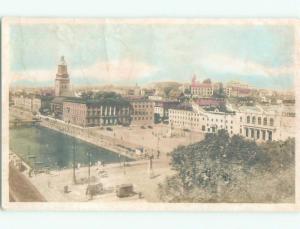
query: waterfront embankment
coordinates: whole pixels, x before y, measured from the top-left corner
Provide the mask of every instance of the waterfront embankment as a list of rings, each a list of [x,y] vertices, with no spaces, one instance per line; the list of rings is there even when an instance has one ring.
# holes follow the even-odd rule
[[[41,122],[39,122],[39,125],[68,135],[103,148],[135,160],[139,160],[146,159],[152,152],[153,154],[153,149],[147,149],[141,145],[133,144],[122,140],[107,136],[97,133],[91,128],[83,128],[79,126],[68,124],[60,120],[59,120],[45,116],[40,116]]]

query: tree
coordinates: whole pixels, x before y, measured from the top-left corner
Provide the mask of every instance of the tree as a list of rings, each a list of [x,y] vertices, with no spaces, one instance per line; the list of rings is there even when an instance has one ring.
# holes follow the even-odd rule
[[[161,118],[159,114],[155,113],[154,116],[154,123],[157,124],[161,122]]]
[[[288,198],[292,197],[294,184],[293,183],[293,166],[294,144],[292,140],[287,140],[279,153],[277,143],[270,142],[263,145],[258,145],[253,141],[246,140],[240,136],[229,137],[228,133],[224,130],[220,130],[217,134],[207,134],[203,141],[184,147],[179,147],[172,152],[171,163],[172,168],[176,171],[176,175],[168,178],[165,183],[158,185],[162,200],[167,201],[194,202],[264,202],[269,200],[276,201],[280,201],[283,196]],[[268,169],[284,158],[280,157],[284,157],[289,161],[285,167],[279,167],[286,170],[282,170],[281,177],[274,177],[274,170]],[[278,192],[277,186],[289,187]],[[272,177],[265,181],[261,177]],[[274,154],[274,146],[279,154]],[[264,187],[268,187],[267,191]]]
[[[217,98],[226,98],[226,95],[223,88],[219,88],[219,89],[214,90],[212,97]]]

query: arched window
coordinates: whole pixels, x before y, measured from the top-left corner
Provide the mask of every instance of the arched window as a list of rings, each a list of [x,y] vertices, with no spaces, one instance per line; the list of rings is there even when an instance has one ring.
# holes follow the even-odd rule
[[[261,117],[258,117],[258,124],[261,125]]]
[[[256,122],[256,117],[254,115],[252,118],[252,124],[255,124]]]
[[[250,116],[247,116],[247,123],[250,123]]]
[[[274,124],[274,119],[272,118],[270,118],[270,126],[273,126]]]
[[[267,119],[266,116],[263,120],[263,125],[267,125]]]

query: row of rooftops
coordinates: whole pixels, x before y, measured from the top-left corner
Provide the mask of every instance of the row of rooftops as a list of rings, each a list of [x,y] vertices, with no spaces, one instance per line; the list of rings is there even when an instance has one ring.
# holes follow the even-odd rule
[[[59,103],[68,102],[85,104],[89,105],[106,104],[126,105],[129,105],[130,102],[145,102],[149,101],[150,102],[154,102],[149,100],[144,97],[139,97],[135,96],[137,97],[122,97],[122,99],[118,98],[114,98],[94,99],[86,99],[78,97],[55,97],[52,101],[52,103]]]
[[[205,112],[219,113],[223,113],[232,114],[237,112],[248,113],[262,114],[275,115],[280,115],[284,113],[287,114],[295,114],[295,106],[293,105],[281,105],[259,106],[242,106],[238,107],[231,104],[225,104],[225,102],[219,105],[213,106],[202,106],[195,102],[191,103],[184,103],[180,104],[177,106],[172,108],[172,109],[177,110],[194,111],[193,105],[195,105],[201,110]]]
[[[18,95],[18,94],[14,96],[19,97],[31,99],[39,99],[46,100],[50,100],[54,99],[54,96],[43,95],[33,94],[22,94]]]

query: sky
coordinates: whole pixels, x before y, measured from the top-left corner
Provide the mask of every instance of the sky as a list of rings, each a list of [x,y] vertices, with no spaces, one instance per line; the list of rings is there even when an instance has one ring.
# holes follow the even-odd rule
[[[249,84],[255,87],[287,90],[293,88],[294,44],[294,30],[293,26],[279,25],[214,25],[192,24],[94,24],[77,25],[67,24],[24,24],[22,25],[10,25],[10,76],[14,85],[35,86],[53,86],[60,56],[65,56],[72,84],[77,85],[115,84],[120,85],[145,85],[152,82],[171,81],[190,82],[194,73],[199,81],[209,78],[213,81],[220,81],[224,83],[233,80],[238,80]]]

